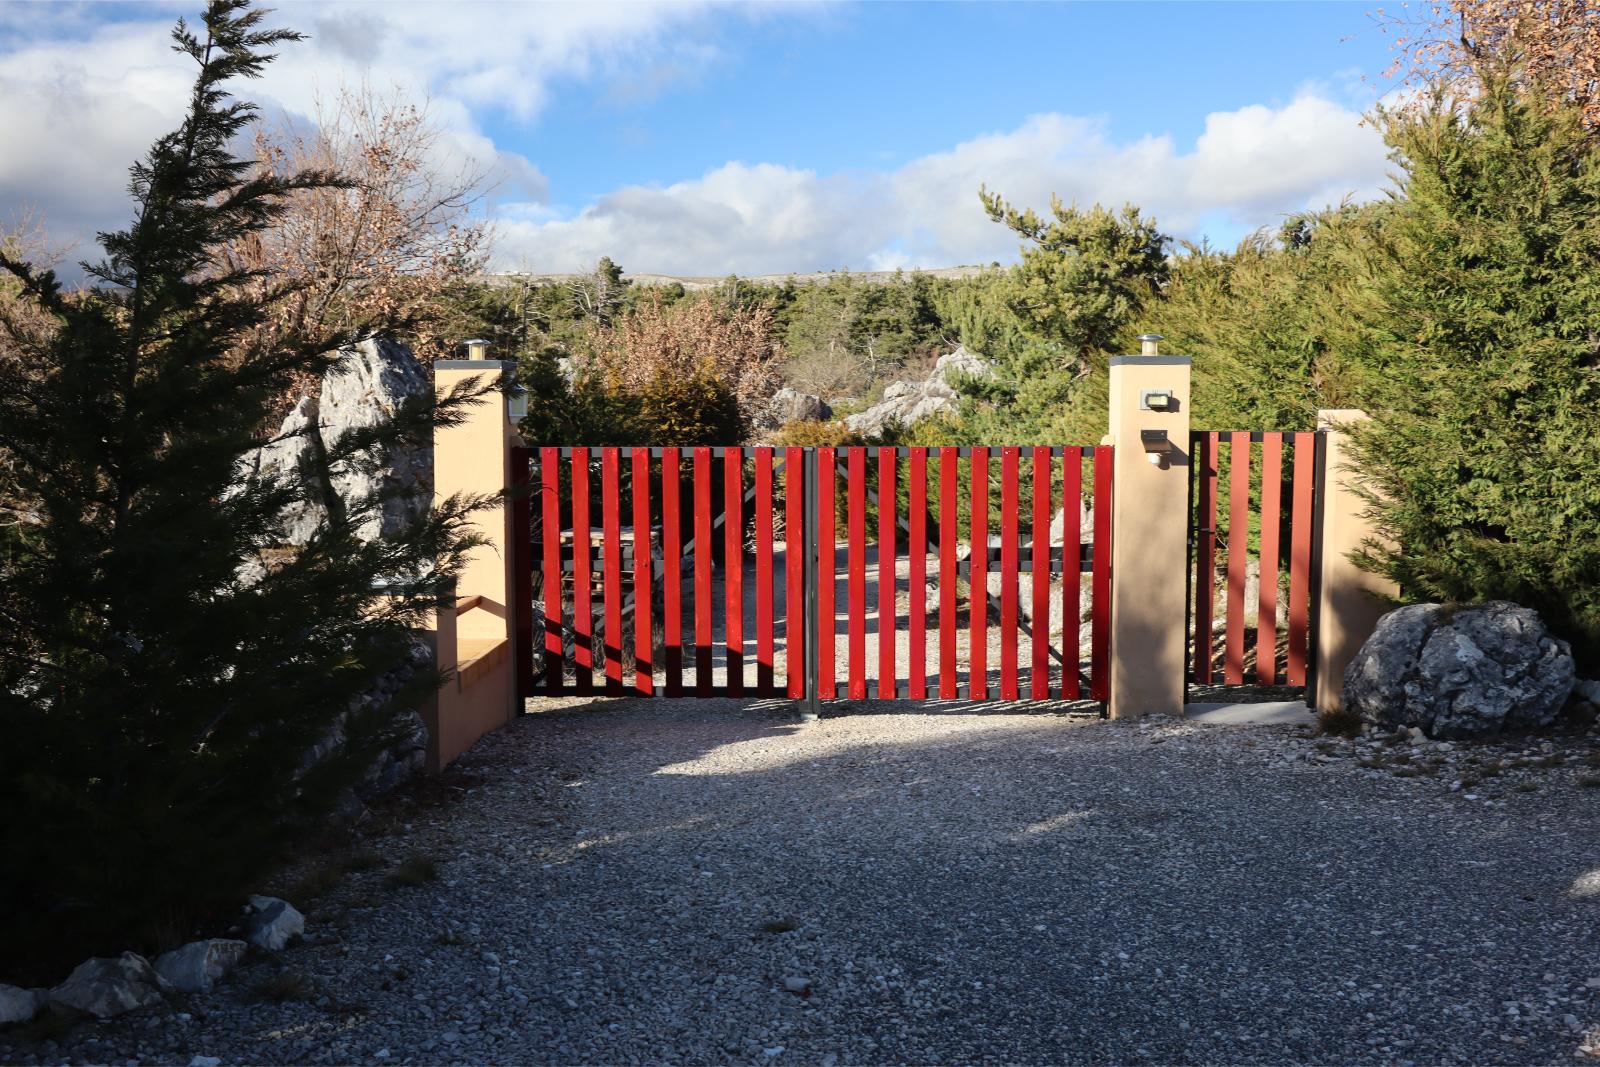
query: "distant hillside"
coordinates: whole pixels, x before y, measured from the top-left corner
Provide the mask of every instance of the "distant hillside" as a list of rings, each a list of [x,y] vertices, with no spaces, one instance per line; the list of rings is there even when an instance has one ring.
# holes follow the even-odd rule
[[[817,284],[846,273],[854,280],[869,284],[887,284],[893,280],[897,271],[823,271],[785,274],[739,275],[740,280],[768,284],[780,284],[790,280],[798,284]],[[727,276],[678,276],[643,273],[624,273],[624,279],[641,286],[681,284],[687,291],[715,287],[725,281]],[[510,285],[528,282],[539,284],[556,284],[588,276],[580,273],[539,273],[506,272],[485,275],[484,280],[491,285]],[[979,275],[995,266],[966,265],[954,267],[908,270],[904,274],[919,273],[933,278],[956,279]]]

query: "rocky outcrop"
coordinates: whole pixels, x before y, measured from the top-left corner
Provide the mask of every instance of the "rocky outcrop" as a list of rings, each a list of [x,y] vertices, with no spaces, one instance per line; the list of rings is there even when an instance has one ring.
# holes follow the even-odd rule
[[[153,965],[156,972],[177,991],[187,993],[209,993],[213,988],[215,983],[235,968],[248,947],[245,941],[226,939],[209,939],[190,943],[156,958]]]
[[[426,397],[430,388],[426,372],[406,345],[383,339],[371,339],[346,349],[323,382],[318,397],[302,397],[283,422],[273,440],[240,459],[240,476],[289,481],[307,487],[305,498],[294,505],[287,515],[286,544],[303,545],[327,517],[327,498],[332,497],[348,508],[381,492],[385,495],[379,508],[365,517],[357,527],[358,536],[370,541],[404,531],[431,507],[432,464],[431,446],[389,449],[374,472],[341,469],[329,479],[322,478],[323,458],[347,431],[374,427],[391,418],[407,399]]]
[[[921,382],[895,382],[886,387],[881,402],[844,420],[848,429],[867,438],[880,438],[891,425],[907,428],[929,417],[957,413],[959,395],[953,384],[960,376],[986,377],[994,373],[989,363],[959,345],[955,350],[941,357],[929,377]]]
[[[385,794],[422,770],[426,759],[427,727],[416,709],[403,708],[385,725],[390,737],[356,782],[341,797],[333,815],[344,822],[354,821],[365,811],[365,803]],[[365,691],[353,700],[348,710],[339,716],[323,739],[306,754],[299,769],[302,775],[346,746],[351,721],[362,722],[373,712],[394,701],[396,695],[410,684],[418,671],[431,669],[433,652],[421,638],[413,636],[409,640],[406,658],[394,669],[381,676]]]
[[[1568,644],[1550,635],[1536,611],[1498,600],[1466,607],[1426,604],[1403,607],[1386,615],[1345,672],[1343,702],[1365,721],[1383,727],[1417,727],[1433,738],[1465,738],[1546,727],[1556,719],[1575,682],[1575,666]]]
[[[145,958],[133,952],[124,952],[117,958],[92,958],[79,965],[65,981],[48,993],[50,1004],[103,1019],[159,1003],[168,986]]]
[[[759,431],[772,431],[790,422],[803,421],[826,421],[832,417],[832,408],[821,397],[787,387],[778,390],[755,418],[755,428]]]

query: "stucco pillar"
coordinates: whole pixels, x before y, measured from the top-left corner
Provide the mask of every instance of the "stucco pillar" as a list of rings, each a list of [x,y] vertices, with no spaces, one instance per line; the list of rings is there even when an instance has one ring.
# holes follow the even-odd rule
[[[1357,492],[1358,477],[1352,467],[1348,435],[1342,428],[1369,417],[1359,409],[1325,409],[1318,412],[1318,428],[1326,431],[1319,581],[1320,598],[1314,654],[1316,666],[1313,705],[1318,711],[1337,711],[1341,706],[1344,671],[1389,608],[1383,599],[1398,596],[1398,588],[1392,581],[1357,566],[1348,556],[1378,536],[1377,528],[1367,513],[1368,505]]]
[[[1185,693],[1186,589],[1191,365],[1188,357],[1159,355],[1154,335],[1143,336],[1144,355],[1111,358],[1108,443],[1114,446],[1111,654],[1109,713],[1113,718],[1182,713]]]
[[[434,429],[434,498],[440,503],[455,494],[495,497],[495,502],[476,512],[469,525],[486,542],[470,550],[458,579],[456,607],[443,609],[430,634],[440,668],[456,672],[439,691],[430,723],[429,767],[442,768],[484,734],[506,724],[516,712],[515,670],[510,652],[515,633],[511,591],[515,587],[511,546],[511,510],[503,496],[511,477],[511,446],[518,440],[504,394],[497,389],[468,407],[460,424]],[[514,364],[482,358],[440,360],[434,364],[435,396],[444,396],[466,380],[499,381]],[[467,342],[470,356],[481,357],[486,349],[482,342]]]

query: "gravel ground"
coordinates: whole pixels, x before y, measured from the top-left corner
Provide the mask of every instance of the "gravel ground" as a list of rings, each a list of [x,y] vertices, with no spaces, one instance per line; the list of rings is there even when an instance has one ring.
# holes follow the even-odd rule
[[[786,707],[729,701],[553,703],[482,743],[445,775],[390,805],[366,830],[383,868],[348,874],[309,909],[311,942],[245,966],[221,992],[45,1040],[0,1034],[5,1062],[338,1062],[712,1062],[846,1064],[899,1062],[1556,1063],[1600,1054],[1600,844],[1599,737],[1509,749],[1312,739],[1303,728],[1108,723],[1049,713],[884,704],[798,727]],[[394,865],[417,855],[437,860],[438,879],[397,887]]]

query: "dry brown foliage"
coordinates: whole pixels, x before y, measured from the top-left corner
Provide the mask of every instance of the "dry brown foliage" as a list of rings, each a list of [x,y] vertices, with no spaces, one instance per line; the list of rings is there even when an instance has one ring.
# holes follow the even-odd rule
[[[644,296],[638,305],[611,325],[592,323],[585,338],[593,363],[589,370],[598,373],[609,386],[627,392],[640,392],[663,377],[688,378],[710,377],[722,383],[736,399],[747,417],[768,399],[775,384],[774,360],[778,352],[772,313],[766,307],[740,308],[728,306],[709,293],[669,304],[654,296]]]
[[[0,276],[0,359],[19,360],[25,365],[37,364],[56,327],[55,319],[42,311],[35,301],[20,299],[21,283],[7,272]],[[42,270],[55,268],[65,256],[67,250],[50,245],[43,216],[35,210],[26,210],[8,227],[0,231],[0,252],[13,261],[30,263]]]
[[[1387,74],[1411,86],[1438,82],[1469,97],[1489,69],[1516,69],[1522,77],[1580,108],[1586,125],[1600,129],[1600,0],[1447,0],[1413,9],[1405,5],[1398,14],[1379,9],[1373,15],[1385,29],[1396,31],[1396,57]]]
[[[408,335],[425,364],[449,350],[451,340],[441,336],[446,290],[483,269],[490,235],[487,224],[470,213],[479,195],[483,173],[449,164],[440,130],[429,121],[426,110],[396,94],[385,96],[366,88],[342,91],[330,106],[319,107],[314,135],[302,135],[285,128],[260,128],[255,141],[256,161],[262,169],[283,175],[308,170],[333,171],[351,182],[350,188],[321,188],[298,194],[293,209],[272,230],[252,235],[230,248],[223,266],[273,272],[272,286],[291,289],[293,295],[275,304],[269,320],[253,343],[270,347],[274,337],[329,332],[355,334],[376,324]]]

